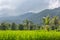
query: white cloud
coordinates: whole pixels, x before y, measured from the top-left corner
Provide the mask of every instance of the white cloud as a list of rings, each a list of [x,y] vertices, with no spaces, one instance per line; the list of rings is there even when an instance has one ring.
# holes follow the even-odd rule
[[[6,15],[5,14],[9,16],[9,15],[12,16],[17,15],[24,14],[24,12],[30,12],[28,11],[37,12],[43,10],[47,8],[51,9],[56,8],[60,6],[59,0],[0,0],[0,16]]]
[[[13,15],[17,15],[17,13],[15,13],[15,10],[16,10],[17,6],[21,5],[22,3],[25,2],[26,0],[0,0],[0,15],[2,15],[3,16],[5,14],[13,16]],[[1,12],[2,10],[3,12]],[[8,13],[8,12],[10,12]],[[4,11],[3,11],[4,10]],[[4,13],[3,13],[4,12]],[[5,12],[6,12],[6,13]]]
[[[60,5],[59,0],[50,0],[49,5],[49,9],[52,9],[60,7]]]
[[[24,1],[22,0],[0,0],[0,10],[6,8],[10,9],[14,9],[16,6],[16,5],[20,4],[19,5]]]

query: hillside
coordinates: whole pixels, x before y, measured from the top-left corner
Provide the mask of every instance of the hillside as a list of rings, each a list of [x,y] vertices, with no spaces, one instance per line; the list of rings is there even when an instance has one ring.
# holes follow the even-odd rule
[[[0,22],[6,22],[4,21],[11,22],[22,23],[24,21],[22,20],[28,19],[37,24],[43,23],[42,22],[42,18],[45,16],[50,15],[50,17],[55,16],[60,16],[60,6],[59,8],[51,9],[46,9],[38,13],[34,14],[33,12],[25,13],[24,15],[14,16],[10,17],[12,16],[8,17],[0,17]]]

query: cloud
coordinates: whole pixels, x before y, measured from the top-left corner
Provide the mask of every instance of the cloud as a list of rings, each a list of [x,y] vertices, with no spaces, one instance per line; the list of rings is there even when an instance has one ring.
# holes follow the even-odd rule
[[[50,0],[49,5],[49,9],[52,9],[60,7],[60,5],[59,0]]]
[[[49,0],[28,0],[25,2],[20,6],[19,5],[17,9],[19,10],[17,11],[25,12],[32,11],[33,12],[37,12],[47,8],[49,4],[49,2],[48,4]]]
[[[26,12],[31,12],[29,11],[33,12],[37,12],[48,8],[52,9],[60,6],[57,6],[60,4],[58,0],[0,0],[0,16],[15,16],[24,14]]]
[[[5,8],[12,9],[16,8],[17,5],[19,4],[19,5],[25,1],[19,0],[0,0],[0,10]]]
[[[19,13],[15,13],[15,11],[19,5],[20,5],[27,0],[0,0],[0,15],[3,16],[5,14],[12,16],[17,15]]]

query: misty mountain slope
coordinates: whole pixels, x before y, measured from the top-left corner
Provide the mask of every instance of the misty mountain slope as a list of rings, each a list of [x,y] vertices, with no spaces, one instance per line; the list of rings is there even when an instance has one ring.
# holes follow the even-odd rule
[[[12,22],[18,23],[22,23],[24,21],[22,20],[28,19],[37,24],[43,23],[42,22],[42,18],[45,16],[50,15],[50,17],[55,16],[59,16],[60,18],[60,6],[59,8],[51,9],[46,9],[40,12],[35,14],[32,12],[25,13],[24,15],[15,16],[5,17],[0,17],[0,22],[6,22],[4,21],[9,22],[11,23]]]
[[[0,17],[0,22],[8,22],[12,23],[13,22],[18,23],[22,23],[24,20],[29,18],[33,15],[35,14],[31,12],[27,13],[23,14],[25,15],[14,16],[4,17]]]
[[[39,23],[37,24],[42,23],[42,18],[45,16],[50,15],[50,17],[55,16],[59,16],[60,18],[60,8],[57,8],[53,9],[47,9],[40,12],[33,16],[32,15],[30,19],[35,23]]]

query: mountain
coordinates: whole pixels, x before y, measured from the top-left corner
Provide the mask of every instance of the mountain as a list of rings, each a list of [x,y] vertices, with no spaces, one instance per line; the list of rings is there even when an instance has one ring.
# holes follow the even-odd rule
[[[0,17],[0,23],[5,22],[13,23],[12,22],[18,23],[22,23],[24,20],[29,18],[33,15],[35,14],[31,12],[27,12],[29,13],[25,13],[24,15],[14,16],[2,17]]]
[[[57,16],[59,16],[60,18],[60,6],[59,8],[51,9],[46,9],[32,16],[31,16],[30,20],[31,18],[34,23],[38,23],[38,24],[42,23],[42,18],[45,16],[50,15],[50,17]]]
[[[42,23],[42,18],[45,16],[50,15],[50,17],[55,16],[59,16],[60,18],[60,6],[59,8],[51,9],[46,9],[42,11],[37,13],[30,12],[23,14],[25,15],[14,16],[4,17],[0,17],[0,22],[8,22],[12,23],[13,22],[18,23],[22,23],[24,21],[22,20],[28,19],[32,21],[33,23],[40,24]]]

